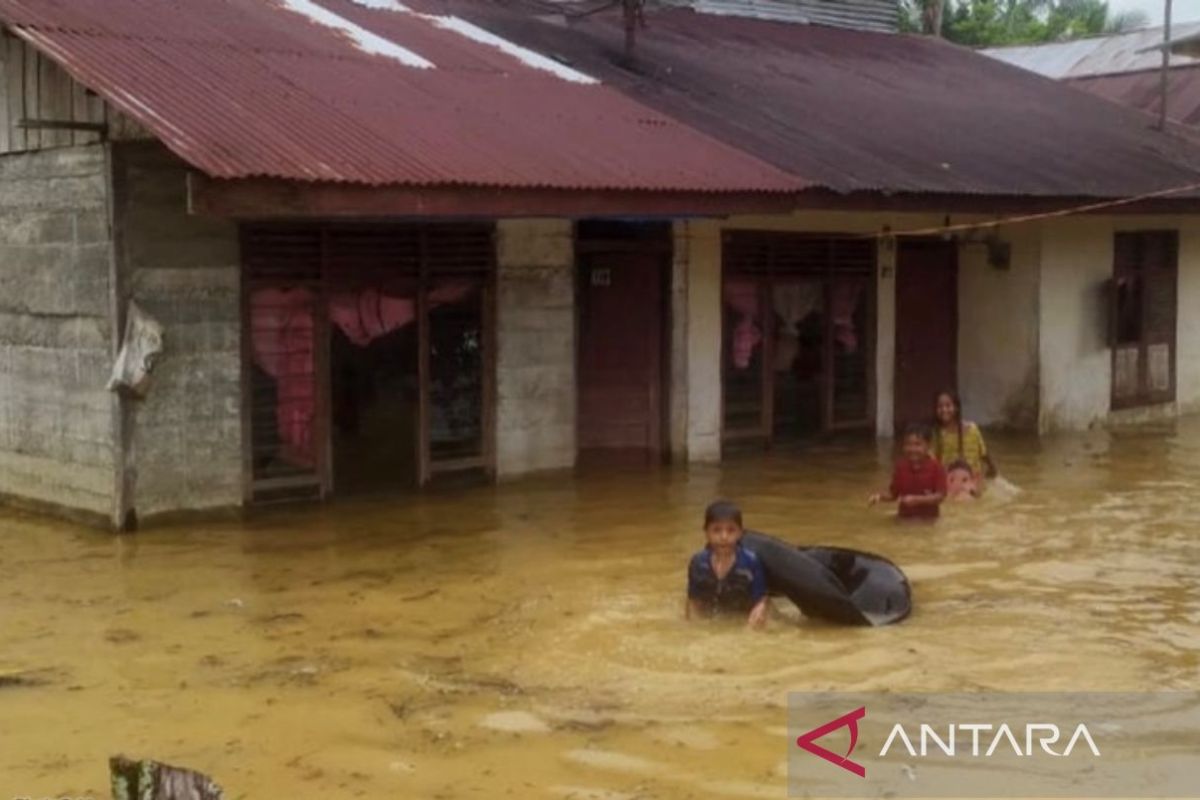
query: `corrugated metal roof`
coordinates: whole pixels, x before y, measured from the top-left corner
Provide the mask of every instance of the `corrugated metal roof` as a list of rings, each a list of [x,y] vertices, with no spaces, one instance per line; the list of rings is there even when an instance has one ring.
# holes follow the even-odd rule
[[[1178,56],[1200,59],[1200,31],[1179,33],[1177,29],[1172,28],[1172,38],[1169,43],[1172,53]]]
[[[883,32],[896,32],[899,28],[899,6],[896,0],[669,0],[667,5],[690,7],[700,13],[745,17],[794,23],[827,25],[836,27]]]
[[[370,184],[451,185],[685,191],[777,191],[799,188],[801,181],[634,101],[571,68],[445,14],[428,14],[388,0],[0,0],[0,20],[122,111],[141,123],[196,169],[216,178],[268,177]]]
[[[839,192],[864,191],[1032,196],[1127,197],[1200,181],[1200,149],[1182,138],[1153,131],[1144,115],[937,39],[698,14],[678,8],[647,14],[647,26],[638,33],[638,58],[632,69],[619,60],[623,32],[618,14],[599,14],[551,25],[532,19],[517,1],[451,0],[446,6],[539,51],[568,55],[572,66],[618,87],[640,101],[815,184]]]
[[[1124,73],[1160,68],[1162,59],[1161,52],[1152,48],[1163,43],[1163,27],[1153,27],[1116,35],[1095,37],[1066,42],[1027,46],[992,48],[981,50],[984,54],[1050,78],[1059,79]],[[1184,23],[1172,26],[1172,39],[1181,38],[1200,33],[1200,23]],[[1172,56],[1172,63],[1179,66],[1197,61],[1183,55]]]
[[[1155,115],[1160,113],[1161,90],[1160,75],[1159,71],[1143,71],[1125,74],[1089,77],[1067,80],[1068,84],[1121,104]],[[1186,124],[1200,126],[1200,62],[1184,67],[1173,68],[1169,71],[1168,94],[1168,115],[1170,119]]]

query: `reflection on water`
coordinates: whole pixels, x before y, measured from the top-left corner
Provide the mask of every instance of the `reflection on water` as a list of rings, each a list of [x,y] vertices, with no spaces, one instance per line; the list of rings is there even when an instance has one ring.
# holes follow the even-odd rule
[[[1200,423],[1189,422],[1172,431],[993,442],[1002,469],[1023,493],[950,509],[935,527],[901,527],[864,503],[868,492],[886,482],[887,458],[866,444],[830,445],[763,458],[739,457],[722,467],[579,479],[543,478],[487,488],[274,512],[244,524],[207,524],[115,538],[32,517],[0,515],[0,598],[0,789],[10,794],[106,797],[105,759],[116,751],[178,763],[214,774],[234,798],[472,797],[629,798],[777,798],[785,794],[786,694],[789,690],[1125,690],[1199,687],[1200,609],[1196,591],[1200,520]],[[750,525],[794,540],[875,550],[902,564],[914,582],[916,612],[900,627],[864,631],[800,622],[785,609],[763,635],[732,625],[687,626],[681,620],[685,559],[700,546],[699,514],[717,494],[743,502]]]

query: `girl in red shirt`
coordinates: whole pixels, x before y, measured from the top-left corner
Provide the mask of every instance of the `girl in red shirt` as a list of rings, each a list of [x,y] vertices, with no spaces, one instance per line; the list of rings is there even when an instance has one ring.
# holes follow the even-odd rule
[[[926,427],[912,424],[905,430],[903,438],[903,457],[897,461],[888,492],[872,494],[869,501],[872,506],[880,502],[898,502],[898,516],[904,518],[936,518],[939,514],[939,506],[945,498],[947,490],[945,471],[937,460],[929,453],[931,435]]]

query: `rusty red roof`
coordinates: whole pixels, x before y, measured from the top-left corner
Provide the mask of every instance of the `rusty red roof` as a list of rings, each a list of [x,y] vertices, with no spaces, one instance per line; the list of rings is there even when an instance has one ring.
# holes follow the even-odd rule
[[[1067,84],[1127,106],[1155,115],[1159,114],[1161,107],[1161,73],[1158,69],[1067,80]],[[1168,115],[1171,119],[1187,124],[1200,127],[1200,61],[1188,65],[1170,68],[1168,75]]]
[[[632,66],[621,63],[623,32],[618,13],[600,13],[548,22],[534,17],[534,9],[546,7],[517,0],[428,0],[523,44],[566,59],[574,67],[622,89],[633,98],[822,188],[838,192],[970,194],[1005,196],[1124,198],[1200,181],[1200,147],[1178,135],[1156,132],[1147,116],[938,39],[702,14],[679,8],[650,11],[638,35],[637,60]]]
[[[422,13],[390,0],[0,0],[0,21],[151,132],[196,169],[216,178],[267,177],[366,184],[459,185],[533,188],[776,192],[800,188],[802,181],[645,106],[589,76],[502,39],[451,15]]]

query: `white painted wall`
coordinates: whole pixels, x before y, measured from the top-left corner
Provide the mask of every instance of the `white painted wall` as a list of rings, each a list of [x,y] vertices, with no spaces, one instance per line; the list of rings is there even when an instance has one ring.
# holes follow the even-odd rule
[[[720,225],[711,221],[682,222],[683,236],[676,239],[676,244],[686,243],[688,274],[686,320],[687,329],[686,370],[686,402],[679,407],[686,409],[686,422],[682,423],[686,436],[687,460],[694,463],[715,462],[721,458],[721,360],[722,334]],[[672,420],[672,430],[677,426]]]
[[[1200,219],[1184,219],[1180,225],[1179,279],[1178,288],[1179,312],[1178,318],[1176,367],[1177,373],[1177,404],[1182,413],[1200,413]]]
[[[576,455],[576,411],[574,250],[572,223],[568,220],[503,220],[498,225],[497,338],[497,472],[501,478],[535,471],[573,467]]]
[[[959,310],[958,381],[966,418],[981,424],[1031,430],[1037,426],[1038,402],[1038,374],[1039,288],[1041,263],[1040,230],[1035,224],[999,228],[995,234],[1011,247],[1011,259],[1008,269],[999,269],[989,263],[988,248],[982,243],[966,243],[959,247]]]
[[[1111,356],[1106,339],[1106,312],[1103,284],[1112,274],[1113,253],[1110,223],[1104,219],[1079,217],[1042,224],[1042,273],[1040,297],[1040,389],[1039,432],[1083,429],[1105,418],[1109,410],[1111,386]]]

